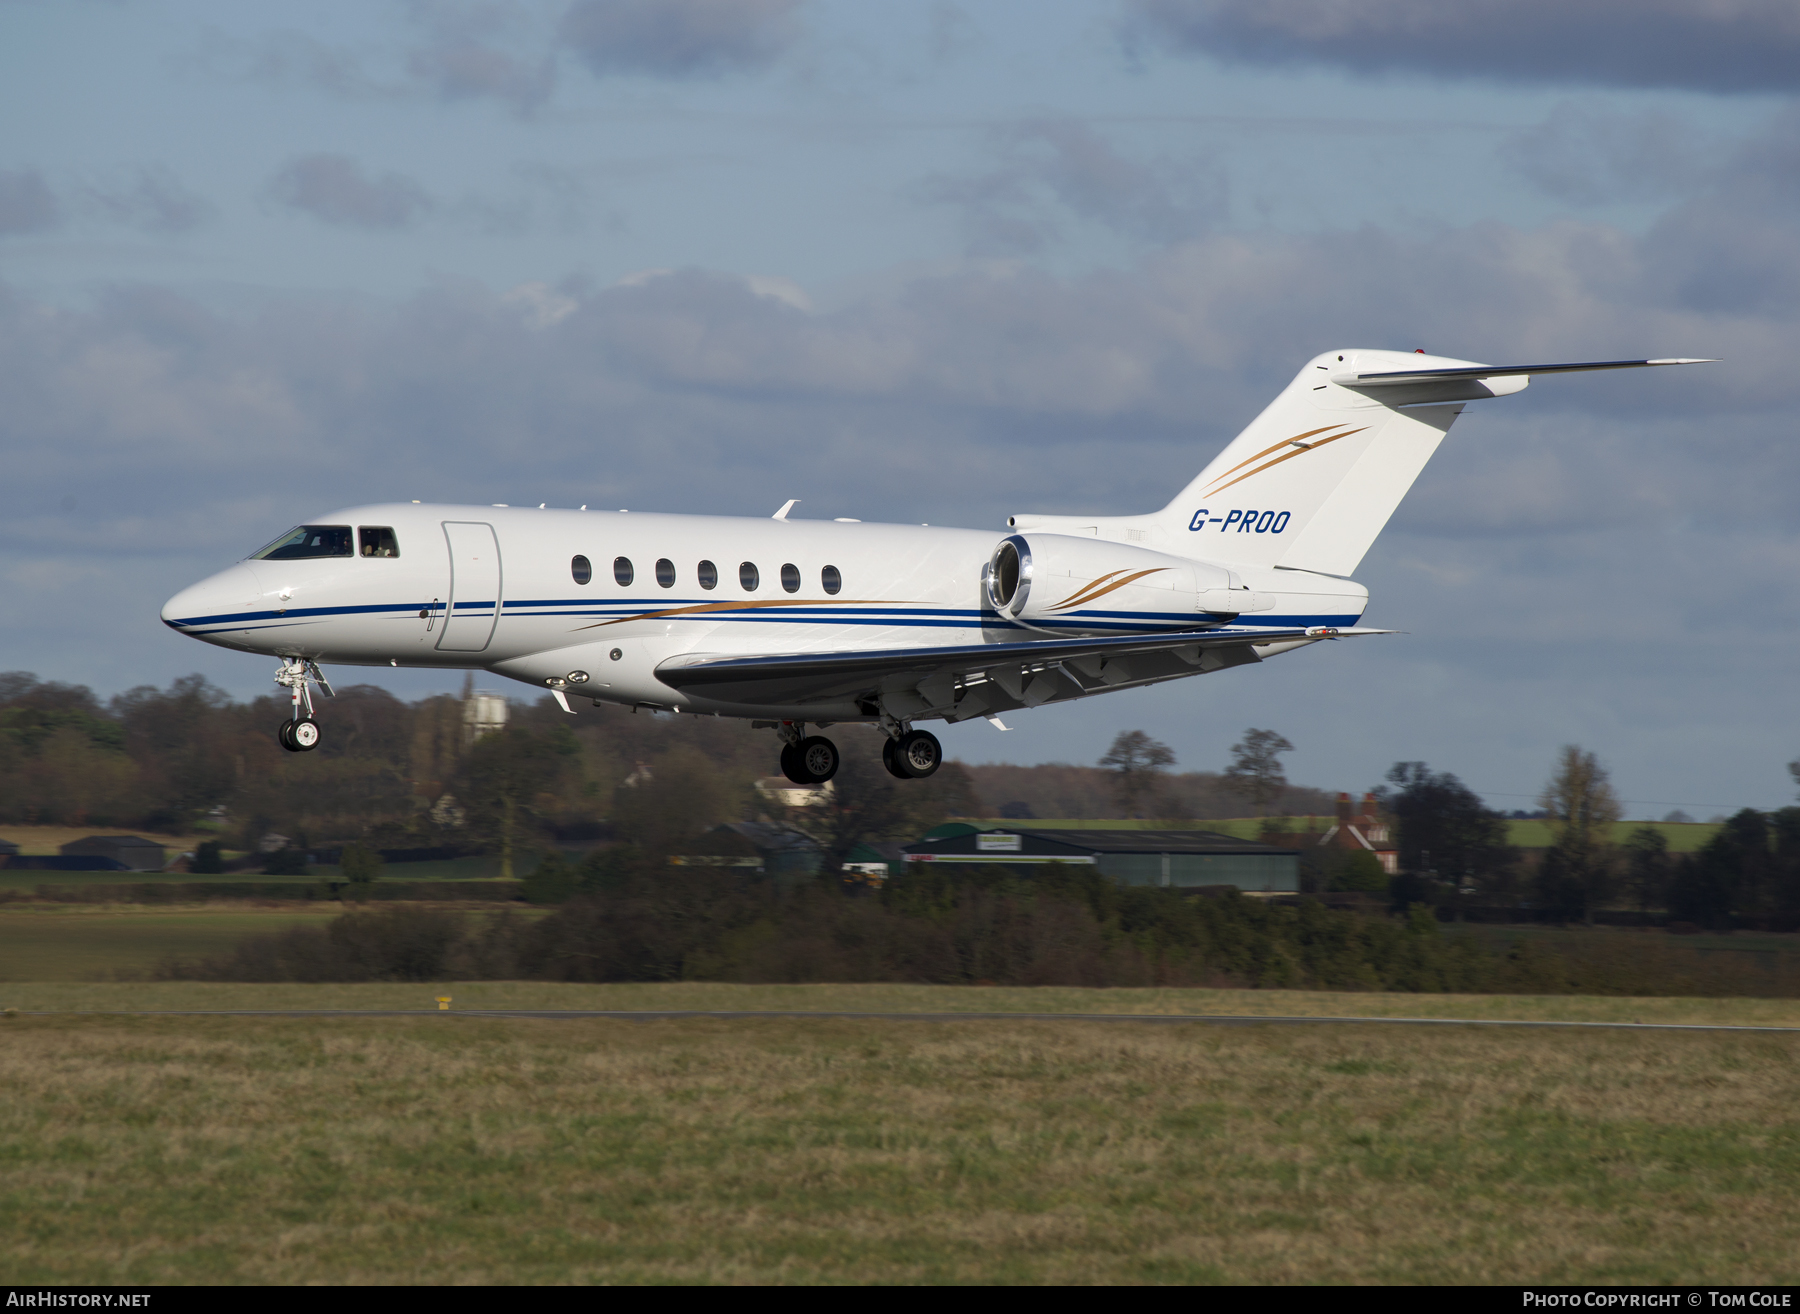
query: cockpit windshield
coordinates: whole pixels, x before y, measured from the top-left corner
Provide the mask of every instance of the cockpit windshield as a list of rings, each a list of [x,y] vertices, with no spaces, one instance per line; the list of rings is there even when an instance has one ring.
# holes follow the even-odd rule
[[[281,536],[251,556],[250,560],[287,560],[330,557],[353,557],[352,532],[351,526],[302,525]]]

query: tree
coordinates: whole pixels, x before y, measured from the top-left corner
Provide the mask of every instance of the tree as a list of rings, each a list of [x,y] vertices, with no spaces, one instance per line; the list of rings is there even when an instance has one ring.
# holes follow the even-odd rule
[[[1510,866],[1516,858],[1507,841],[1506,822],[1451,772],[1433,773],[1425,762],[1396,762],[1385,778],[1395,789],[1382,791],[1385,808],[1395,817],[1399,866],[1407,873],[1435,872],[1450,880],[1486,882]]]
[[[738,811],[731,783],[703,752],[679,746],[663,754],[645,771],[619,786],[614,793],[613,818],[619,837],[654,857],[658,862]]]
[[[1227,785],[1253,805],[1260,815],[1282,794],[1288,784],[1279,759],[1281,753],[1292,752],[1295,747],[1280,734],[1272,730],[1249,729],[1231,749],[1232,763],[1223,774]]]
[[[470,827],[490,840],[500,853],[502,879],[512,879],[515,852],[536,818],[539,794],[549,792],[580,750],[571,733],[561,728],[545,731],[510,727],[477,740],[464,762],[456,793],[467,809]]]
[[[1558,753],[1556,767],[1539,800],[1558,836],[1540,867],[1541,892],[1547,904],[1567,916],[1589,920],[1594,907],[1611,893],[1618,856],[1612,833],[1623,812],[1606,771],[1593,754],[1575,745],[1565,745]]]
[[[1666,896],[1670,869],[1668,839],[1662,832],[1647,825],[1633,830],[1622,846],[1625,860],[1625,883],[1640,910],[1661,906]]]
[[[1344,855],[1329,879],[1329,890],[1346,892],[1385,893],[1389,887],[1389,878],[1376,855],[1368,850],[1360,849],[1354,851],[1336,850]]]
[[[384,860],[379,852],[361,843],[352,843],[344,847],[340,857],[340,870],[350,885],[355,897],[366,898],[375,880],[379,878]]]
[[[1157,792],[1161,772],[1176,762],[1174,751],[1140,730],[1120,731],[1105,755],[1099,759],[1099,765],[1115,772],[1114,789],[1127,818],[1138,816],[1143,801]]]

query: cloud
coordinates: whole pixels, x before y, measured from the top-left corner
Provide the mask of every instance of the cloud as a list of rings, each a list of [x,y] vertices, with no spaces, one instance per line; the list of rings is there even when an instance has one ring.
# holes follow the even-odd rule
[[[229,314],[155,287],[119,288],[86,305],[55,305],[0,286],[1,551],[8,608],[8,662],[115,689],[200,668],[245,692],[263,685],[268,665],[210,652],[161,630],[154,615],[163,598],[290,525],[342,505],[390,498],[766,515],[793,496],[807,515],[1000,528],[1008,512],[1132,512],[1162,505],[1320,349],[1374,344],[1509,361],[1669,355],[1724,356],[1722,365],[1536,381],[1523,396],[1471,406],[1359,573],[1377,599],[1369,621],[1410,635],[1329,646],[1231,678],[1020,718],[1013,736],[951,740],[973,755],[1095,758],[1121,724],[1163,724],[1184,762],[1215,767],[1244,725],[1274,725],[1303,746],[1295,778],[1358,786],[1398,758],[1426,758],[1488,789],[1535,788],[1554,744],[1579,739],[1628,769],[1628,797],[1690,799],[1699,779],[1762,807],[1781,802],[1799,698],[1789,671],[1800,615],[1790,576],[1800,565],[1800,450],[1792,442],[1789,347],[1800,327],[1800,135],[1787,115],[1716,158],[1705,179],[1642,233],[1571,219],[1528,228],[1491,223],[1406,233],[1371,228],[1298,234],[1202,231],[1075,277],[999,262],[948,270],[823,309],[774,276],[676,268],[600,286],[573,280],[495,290],[449,281],[395,304],[348,296],[275,297]]]
[[[356,101],[403,101],[428,97],[444,101],[498,100],[522,115],[535,112],[553,96],[556,81],[555,20],[548,5],[483,1],[475,3],[415,0],[405,6],[405,21],[391,41],[360,44],[326,41],[308,31],[281,29],[242,39],[211,31],[191,59],[210,74],[249,82],[298,83]]]
[[[1211,159],[1140,161],[1121,156],[1106,140],[1082,124],[1048,120],[1009,128],[994,135],[993,150],[999,161],[989,170],[930,178],[917,191],[923,200],[960,209],[972,254],[1031,254],[1052,243],[1068,219],[1091,223],[1133,240],[1170,245],[1204,231],[1226,215],[1227,188],[1223,173]]]
[[[0,236],[15,235],[44,231],[56,227],[62,220],[62,209],[55,195],[37,170],[0,170]]]
[[[271,193],[278,202],[332,225],[375,229],[406,227],[434,207],[432,199],[413,179],[391,171],[376,177],[364,172],[360,165],[341,154],[317,153],[293,159],[271,180]]]
[[[159,168],[138,168],[122,181],[84,188],[86,210],[103,220],[158,234],[175,234],[188,231],[202,224],[212,214],[212,208],[204,199],[190,191],[169,171]]]
[[[798,39],[800,0],[576,0],[562,21],[561,39],[596,75],[635,74],[669,78],[712,77],[768,66]]]
[[[516,5],[491,3],[454,5],[439,1],[413,5],[413,21],[427,29],[427,39],[408,54],[407,74],[445,100],[463,100],[490,97],[507,103],[523,114],[535,110],[550,98],[555,86],[556,61],[528,12]]]
[[[1595,205],[1623,201],[1660,201],[1694,192],[1717,174],[1718,146],[1675,116],[1662,112],[1624,114],[1584,105],[1564,104],[1554,108],[1542,124],[1507,135],[1498,150],[1505,163],[1546,195],[1576,205]]]
[[[1411,73],[1447,78],[1478,76],[1510,81],[1602,86],[1679,88],[1715,93],[1791,92],[1800,88],[1800,9],[1787,0],[1522,0],[1282,0],[1124,0],[1127,43],[1158,47],[1180,54],[1203,54],[1228,62],[1274,65],[1312,63],[1366,74]]]

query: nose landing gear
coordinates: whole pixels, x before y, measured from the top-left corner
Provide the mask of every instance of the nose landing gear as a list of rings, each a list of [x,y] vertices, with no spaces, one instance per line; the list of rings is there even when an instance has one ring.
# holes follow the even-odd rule
[[[321,729],[314,716],[310,686],[317,683],[327,697],[334,696],[334,691],[313,660],[291,657],[285,659],[275,678],[275,683],[291,690],[292,716],[278,728],[278,739],[283,748],[291,752],[311,751],[320,743]]]

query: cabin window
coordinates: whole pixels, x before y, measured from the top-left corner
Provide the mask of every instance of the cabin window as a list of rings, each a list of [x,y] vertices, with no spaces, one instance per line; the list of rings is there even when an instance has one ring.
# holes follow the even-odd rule
[[[709,560],[702,560],[697,566],[697,578],[702,589],[710,591],[714,589],[718,582],[718,571],[716,565]]]
[[[664,588],[672,588],[676,581],[676,572],[673,562],[667,559],[659,559],[656,563],[655,569],[657,584]]]
[[[363,527],[359,529],[360,553],[364,557],[397,558],[399,554],[396,535],[391,527]]]
[[[571,573],[575,584],[586,586],[592,579],[592,569],[591,562],[583,555],[576,555],[571,560]]]
[[[801,577],[799,569],[790,562],[781,567],[780,576],[783,589],[790,593],[795,593],[800,589]]]
[[[754,592],[759,586],[759,573],[757,567],[752,563],[746,561],[740,564],[739,573],[740,583],[743,590],[747,592]]]
[[[634,570],[633,565],[629,558],[622,556],[614,559],[613,568],[615,580],[619,586],[629,586],[634,580]]]
[[[842,579],[838,568],[832,565],[827,565],[822,569],[821,578],[824,591],[829,595],[835,595],[840,592],[842,585]]]
[[[354,555],[352,544],[352,531],[350,526],[302,525],[291,530],[252,555],[252,560],[288,560],[331,557],[350,557]]]

